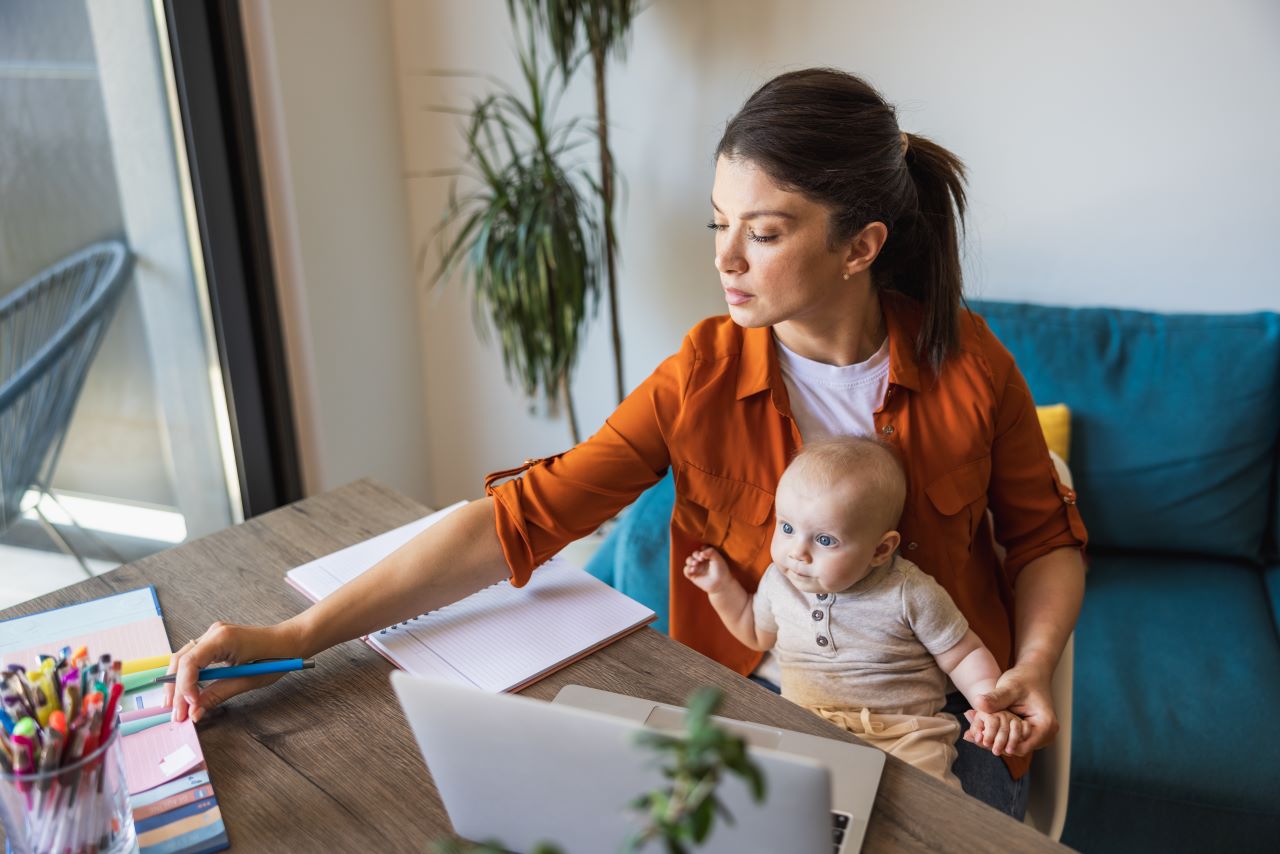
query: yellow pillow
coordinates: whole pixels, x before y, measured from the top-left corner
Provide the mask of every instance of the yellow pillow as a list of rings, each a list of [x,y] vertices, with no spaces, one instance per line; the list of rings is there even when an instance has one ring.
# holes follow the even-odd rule
[[[1070,433],[1070,411],[1066,404],[1059,404],[1037,407],[1037,414],[1049,449],[1058,454],[1065,461],[1069,461]]]

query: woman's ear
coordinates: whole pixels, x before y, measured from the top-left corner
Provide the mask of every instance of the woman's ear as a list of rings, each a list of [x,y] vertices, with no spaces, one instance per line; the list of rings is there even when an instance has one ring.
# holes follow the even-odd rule
[[[865,226],[848,242],[848,253],[845,259],[844,272],[850,276],[870,268],[887,240],[888,230],[883,222],[873,221]]]
[[[901,536],[895,529],[885,533],[876,547],[871,562],[871,566],[879,566],[891,559],[901,543]]]

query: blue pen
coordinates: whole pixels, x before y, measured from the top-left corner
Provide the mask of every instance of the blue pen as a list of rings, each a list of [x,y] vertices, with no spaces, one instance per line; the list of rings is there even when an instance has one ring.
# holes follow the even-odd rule
[[[221,679],[254,676],[315,668],[315,659],[272,659],[231,666],[200,669],[196,679],[200,682]],[[170,674],[156,679],[155,683],[171,683],[176,681],[176,674]]]

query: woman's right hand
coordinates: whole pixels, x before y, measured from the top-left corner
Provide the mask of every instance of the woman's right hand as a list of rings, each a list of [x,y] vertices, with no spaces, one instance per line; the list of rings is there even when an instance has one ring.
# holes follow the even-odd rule
[[[172,720],[181,722],[189,717],[197,723],[212,707],[241,692],[271,684],[284,674],[210,681],[202,690],[195,679],[199,670],[214,664],[239,664],[262,659],[306,657],[298,630],[288,622],[267,626],[243,626],[215,621],[199,639],[190,641],[172,655],[167,672],[177,674],[177,682],[165,685],[165,705],[172,705]]]

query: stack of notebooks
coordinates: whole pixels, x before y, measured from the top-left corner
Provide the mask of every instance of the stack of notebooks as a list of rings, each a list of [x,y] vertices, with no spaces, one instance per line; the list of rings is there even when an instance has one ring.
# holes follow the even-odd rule
[[[181,724],[167,722],[121,738],[123,758],[141,854],[205,854],[225,849],[230,845],[194,727],[189,720]],[[14,662],[29,668],[41,653],[55,655],[63,647],[86,646],[94,656],[109,652],[117,660],[147,658],[168,653],[170,649],[155,589],[150,586],[101,599],[0,622],[0,668]],[[162,700],[162,690],[152,685],[124,694],[120,707],[125,714],[158,707]]]
[[[395,665],[415,675],[427,676],[494,692],[515,691],[655,620],[655,612],[556,557],[534,571],[531,580],[520,589],[504,581],[486,588],[458,602],[373,633],[364,640]],[[298,567],[286,573],[286,581],[313,601],[321,600],[460,506],[463,502],[386,533]]]

